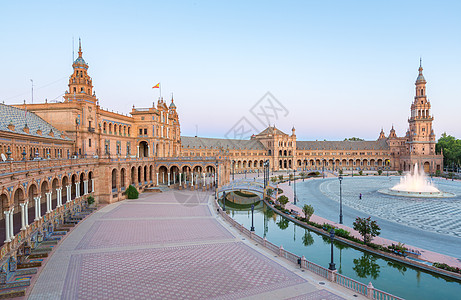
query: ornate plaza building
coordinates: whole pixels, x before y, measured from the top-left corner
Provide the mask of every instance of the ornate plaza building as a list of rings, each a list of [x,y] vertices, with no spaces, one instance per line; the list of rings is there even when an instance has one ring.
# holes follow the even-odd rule
[[[0,194],[1,200],[0,235],[5,238],[1,249],[0,258],[14,257],[24,244],[29,244],[40,234],[61,223],[67,213],[89,196],[94,196],[99,203],[110,203],[125,199],[124,191],[131,184],[142,190],[160,186],[173,188],[206,189],[229,182],[233,173],[262,171],[264,161],[268,161],[272,171],[285,170],[311,171],[328,170],[335,172],[342,170],[410,170],[417,162],[427,173],[442,169],[443,156],[435,153],[435,136],[432,126],[433,118],[430,113],[431,106],[426,96],[426,83],[420,66],[416,84],[416,94],[412,104],[408,130],[405,136],[398,138],[393,127],[387,137],[382,130],[376,141],[298,141],[294,127],[289,135],[272,126],[254,135],[248,140],[236,140],[181,136],[179,116],[173,99],[167,103],[161,97],[155,107],[143,108],[133,107],[129,115],[116,113],[102,109],[93,90],[93,83],[80,46],[63,102],[13,105],[0,105]]]

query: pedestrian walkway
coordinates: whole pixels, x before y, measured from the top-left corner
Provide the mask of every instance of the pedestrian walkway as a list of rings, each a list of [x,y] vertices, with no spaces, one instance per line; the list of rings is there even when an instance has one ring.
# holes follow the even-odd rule
[[[188,191],[171,191],[163,193],[142,193],[139,199],[119,202],[104,207],[79,224],[60,244],[41,271],[29,295],[29,299],[200,299],[208,298],[225,299],[243,298],[248,299],[359,299],[363,297],[313,274],[298,268],[293,264],[279,258],[275,258],[274,254],[248,240],[218,216],[211,205],[211,194]]]

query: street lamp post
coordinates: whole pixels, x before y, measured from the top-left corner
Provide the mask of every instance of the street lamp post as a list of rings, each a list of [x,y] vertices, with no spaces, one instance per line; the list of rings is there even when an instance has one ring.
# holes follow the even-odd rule
[[[257,169],[258,171],[258,179],[259,177],[259,168]]]
[[[340,186],[340,208],[339,223],[342,224],[343,224],[343,220],[342,207],[342,179],[343,179],[342,175],[339,175],[338,180],[339,178]]]
[[[254,224],[254,205],[253,203],[251,207],[252,219],[252,224],[250,230],[251,231],[255,231]]]
[[[246,178],[247,170],[244,171],[245,175],[245,180]]]
[[[325,159],[322,159],[322,163],[323,163],[322,167],[322,171],[323,179],[325,178],[324,167],[325,169]]]
[[[333,243],[335,232],[333,228],[330,231],[331,250],[331,262],[329,264],[329,270],[333,271],[336,270],[334,261],[333,260]]]
[[[215,175],[215,199],[217,199],[218,187],[218,162],[216,162]]]
[[[226,193],[224,190],[223,195],[223,211],[226,211],[225,203],[226,199]]]
[[[235,167],[235,160],[233,160],[232,165],[232,180],[234,181]]]
[[[296,168],[294,171],[293,185],[294,187],[294,205],[298,204],[297,203],[296,187],[296,183],[295,179],[296,175]]]

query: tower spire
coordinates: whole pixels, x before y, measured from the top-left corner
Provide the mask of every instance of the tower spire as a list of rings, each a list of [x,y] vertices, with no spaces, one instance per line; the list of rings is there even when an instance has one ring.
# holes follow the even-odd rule
[[[79,37],[79,52],[78,52],[80,59],[82,56],[81,41],[81,40]]]

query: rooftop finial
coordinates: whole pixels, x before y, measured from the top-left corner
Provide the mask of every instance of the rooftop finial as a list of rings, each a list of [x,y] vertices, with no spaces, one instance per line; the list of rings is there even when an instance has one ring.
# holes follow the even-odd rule
[[[422,68],[422,58],[420,56],[420,68]]]
[[[79,53],[78,51],[79,57],[82,57],[81,40],[81,38],[79,38]]]

